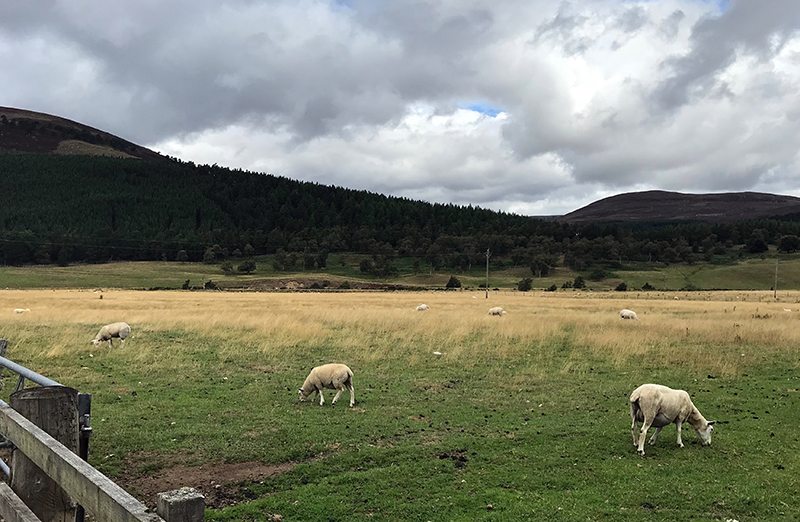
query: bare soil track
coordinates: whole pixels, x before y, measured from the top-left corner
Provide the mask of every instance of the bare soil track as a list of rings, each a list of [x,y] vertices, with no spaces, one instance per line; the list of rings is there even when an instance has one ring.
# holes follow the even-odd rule
[[[126,460],[127,469],[132,470],[115,479],[118,484],[146,505],[152,507],[156,506],[158,493],[186,487],[194,488],[204,495],[207,508],[219,509],[235,505],[255,498],[247,488],[248,484],[280,475],[294,468],[295,463],[286,463],[270,465],[259,462],[249,462],[230,464],[205,464],[198,466],[187,465],[182,457],[177,457],[165,467],[156,471],[138,472],[132,471],[146,463],[146,456],[139,455]]]

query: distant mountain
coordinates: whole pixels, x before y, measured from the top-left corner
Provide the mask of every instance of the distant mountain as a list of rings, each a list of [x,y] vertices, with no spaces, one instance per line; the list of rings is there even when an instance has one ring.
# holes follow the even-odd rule
[[[149,160],[167,160],[167,158],[149,149],[130,142],[106,132],[64,118],[27,110],[5,107],[0,107],[0,149],[26,152],[119,157]]]
[[[654,190],[621,194],[602,199],[558,218],[560,222],[573,223],[675,222],[696,221],[716,223],[730,223],[743,220],[762,219],[783,216],[790,214],[800,214],[800,197],[751,192],[721,193],[709,194],[687,194],[676,192]]]

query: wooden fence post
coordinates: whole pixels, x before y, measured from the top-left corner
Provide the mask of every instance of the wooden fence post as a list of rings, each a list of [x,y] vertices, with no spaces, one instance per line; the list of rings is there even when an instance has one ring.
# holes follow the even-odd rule
[[[6,339],[0,339],[0,357],[6,357],[8,342]],[[3,384],[3,379],[5,376],[3,372],[4,367],[0,367],[0,388],[2,388],[4,383]]]
[[[62,386],[49,386],[24,389],[9,396],[11,407],[57,440],[69,450],[77,454],[79,445],[78,394],[77,390]],[[42,522],[74,522],[75,518],[76,504],[55,481],[50,478],[18,449],[14,449],[12,456],[11,488],[31,509]]]

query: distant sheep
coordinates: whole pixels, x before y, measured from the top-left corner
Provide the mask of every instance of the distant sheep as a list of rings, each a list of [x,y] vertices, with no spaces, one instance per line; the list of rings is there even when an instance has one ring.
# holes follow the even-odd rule
[[[639,319],[637,315],[634,311],[626,309],[624,309],[619,312],[620,319],[630,319],[638,321]]]
[[[118,322],[103,326],[95,337],[91,342],[95,345],[97,345],[104,341],[108,341],[110,347],[113,347],[112,339],[117,338],[121,339],[121,342],[124,346],[125,339],[131,334],[131,328],[126,322]]]
[[[30,312],[30,309],[28,308],[24,309],[18,308],[13,309],[14,313],[19,314]]]
[[[502,315],[508,313],[501,307],[493,307],[488,310],[487,315],[491,315],[502,316]]]
[[[312,369],[299,391],[299,400],[304,403],[308,397],[314,393],[318,393],[321,407],[324,403],[324,399],[322,390],[325,388],[338,390],[331,403],[335,404],[346,386],[350,393],[350,401],[349,406],[353,408],[354,402],[353,372],[349,367],[343,364],[332,363],[312,368]]]
[[[715,421],[707,421],[693,404],[688,393],[682,390],[675,390],[665,386],[654,384],[645,384],[634,390],[629,400],[632,423],[631,431],[634,445],[641,456],[645,456],[644,443],[648,429],[652,426],[657,428],[649,442],[650,446],[654,444],[662,428],[674,422],[677,426],[677,442],[680,447],[684,447],[681,437],[681,431],[682,423],[687,422],[694,428],[703,446],[711,445],[711,436]],[[642,427],[637,439],[637,422],[643,422]]]
[[[430,307],[426,304],[420,304],[416,307],[416,311],[426,311],[430,309]]]

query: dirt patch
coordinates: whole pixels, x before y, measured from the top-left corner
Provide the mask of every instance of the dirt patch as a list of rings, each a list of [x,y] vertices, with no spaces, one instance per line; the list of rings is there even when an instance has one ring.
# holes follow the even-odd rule
[[[294,468],[296,463],[284,463],[276,465],[270,465],[259,462],[250,462],[231,464],[207,464],[199,466],[189,466],[175,462],[156,471],[130,473],[114,479],[116,483],[149,507],[155,507],[158,493],[186,487],[194,488],[204,495],[207,508],[220,509],[255,499],[254,495],[246,486],[251,483],[278,476]],[[141,455],[127,460],[131,465],[126,467],[132,470],[141,467],[144,461]]]
[[[437,458],[440,459],[449,459],[453,460],[455,467],[459,469],[465,467],[468,461],[466,449],[457,449],[451,451],[440,454]]]
[[[186,457],[181,455],[168,457],[168,461],[162,461],[163,467],[157,471],[144,472],[140,470],[150,461],[154,459],[161,460],[163,456],[139,454],[126,459],[126,469],[132,470],[123,476],[114,478],[114,482],[150,508],[155,509],[158,493],[165,492],[185,487],[193,487],[205,496],[205,504],[207,508],[219,509],[256,499],[256,496],[246,487],[251,483],[278,476],[289,471],[295,467],[297,463],[284,463],[276,465],[269,465],[259,462],[249,462],[233,464],[209,464],[198,466],[188,466],[182,463],[186,461]],[[11,450],[0,448],[0,458],[10,465],[11,459]],[[0,480],[6,481],[6,476],[0,472]],[[276,518],[266,520],[281,520]]]
[[[291,279],[262,279],[231,282],[229,281],[217,283],[219,288],[227,290],[254,291],[292,291],[296,292],[309,291],[343,291],[339,287],[345,280],[334,278],[327,279],[315,278],[293,278]],[[393,291],[404,290],[417,291],[426,290],[427,288],[419,286],[373,282],[353,281],[348,280],[349,290],[374,290]]]

